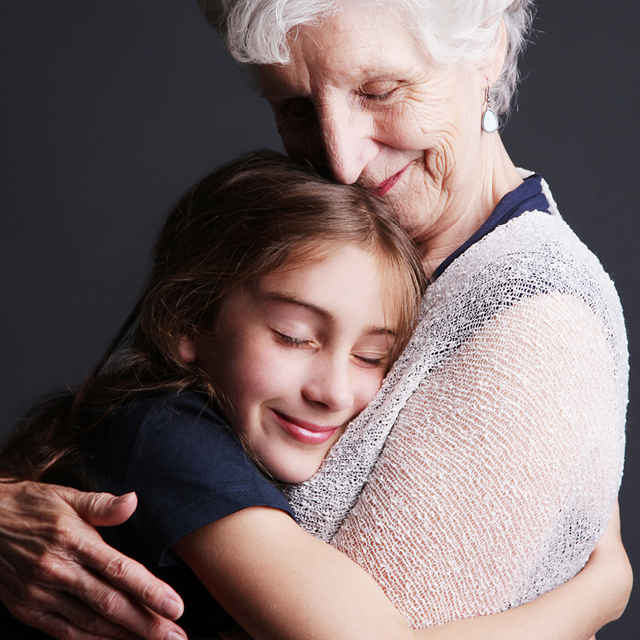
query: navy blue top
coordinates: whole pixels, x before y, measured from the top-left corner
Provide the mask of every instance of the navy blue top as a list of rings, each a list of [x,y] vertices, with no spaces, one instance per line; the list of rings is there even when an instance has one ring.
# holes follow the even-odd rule
[[[487,235],[497,227],[526,212],[535,210],[550,213],[550,204],[542,189],[542,180],[540,174],[533,174],[524,180],[522,184],[504,196],[486,221],[468,240],[445,259],[432,274],[432,280],[437,279],[453,261],[461,255],[471,246]]]
[[[269,506],[293,514],[284,495],[278,487],[259,472],[246,453],[236,435],[198,394],[185,392],[175,396],[161,395],[144,398],[120,408],[89,430],[82,444],[85,474],[92,488],[120,495],[135,490],[139,505],[129,520],[120,526],[100,528],[100,533],[107,543],[140,563],[175,589],[185,601],[185,613],[177,623],[184,628],[190,638],[215,637],[220,630],[232,627],[233,621],[185,564],[170,551],[171,545],[196,529],[250,506]],[[0,638],[32,640],[49,637],[4,615],[8,613],[0,611]]]
[[[236,435],[198,394],[186,392],[175,396],[155,396],[124,406],[88,433],[84,445],[87,456],[87,477],[94,488],[119,495],[134,490],[138,495],[138,507],[130,519],[119,527],[104,527],[100,532],[107,543],[140,562],[156,575],[176,589],[185,602],[185,613],[179,623],[191,637],[209,637],[230,624],[231,620],[187,566],[170,551],[171,544],[197,529],[250,506],[265,506],[280,509],[294,517],[285,496],[275,484],[263,476],[248,456]]]

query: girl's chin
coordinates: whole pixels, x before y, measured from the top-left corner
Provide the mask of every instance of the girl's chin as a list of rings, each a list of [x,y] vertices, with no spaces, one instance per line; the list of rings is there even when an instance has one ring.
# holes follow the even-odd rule
[[[300,484],[310,479],[317,472],[320,467],[320,464],[314,465],[310,465],[301,465],[296,468],[292,464],[286,471],[281,469],[270,472],[270,475],[277,481],[284,484]]]

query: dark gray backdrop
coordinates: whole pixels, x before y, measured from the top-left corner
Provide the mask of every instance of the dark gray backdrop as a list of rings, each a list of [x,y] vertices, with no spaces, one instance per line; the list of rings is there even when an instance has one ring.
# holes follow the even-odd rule
[[[114,0],[103,2],[30,0],[2,3],[0,94],[1,142],[0,321],[0,433],[5,433],[34,396],[62,384],[76,381],[88,370],[123,320],[143,281],[149,248],[164,213],[184,189],[214,166],[254,147],[280,147],[268,107],[249,89],[247,80],[230,60],[212,30],[201,19],[194,0]],[[637,295],[640,273],[638,252],[640,183],[638,68],[639,59],[634,30],[640,22],[640,5],[634,0],[605,3],[574,0],[541,0],[535,25],[538,32],[524,59],[519,105],[503,135],[516,164],[540,171],[550,184],[563,215],[599,257],[618,285],[629,328],[632,372],[628,428],[627,464],[621,495],[624,540],[636,570],[640,570],[638,471],[638,376],[634,372],[639,346],[640,309]],[[640,625],[640,597],[635,593],[624,617],[598,634],[599,640],[637,638]]]

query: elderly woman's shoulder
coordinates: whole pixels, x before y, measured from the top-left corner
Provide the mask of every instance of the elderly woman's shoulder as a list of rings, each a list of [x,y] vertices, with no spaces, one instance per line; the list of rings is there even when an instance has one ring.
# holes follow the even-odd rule
[[[456,259],[428,289],[424,299],[421,326],[416,333],[423,332],[431,336],[430,340],[441,341],[433,336],[442,333],[448,346],[445,352],[465,341],[491,319],[517,306],[527,305],[539,296],[552,297],[557,301],[568,298],[585,305],[598,319],[606,334],[615,338],[615,350],[622,353],[626,347],[624,323],[620,302],[615,287],[596,256],[584,245],[561,217],[556,213],[529,211],[496,228]],[[572,310],[572,305],[562,303],[559,308]]]
[[[521,289],[518,297],[555,292],[569,293],[580,296],[593,295],[592,291],[612,288],[613,284],[598,259],[576,235],[559,214],[536,211],[529,211],[498,227],[470,248],[449,266],[435,284],[449,291],[449,295],[454,292],[473,291],[478,295],[480,291],[499,290],[503,300],[507,289],[512,289],[514,294]]]

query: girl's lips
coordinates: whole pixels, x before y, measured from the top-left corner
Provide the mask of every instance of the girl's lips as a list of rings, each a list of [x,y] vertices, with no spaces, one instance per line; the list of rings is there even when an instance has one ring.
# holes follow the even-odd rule
[[[324,444],[331,438],[342,425],[334,426],[323,426],[312,423],[283,414],[273,409],[270,409],[280,427],[289,435],[296,440],[305,444]]]
[[[407,165],[401,170],[397,173],[385,180],[375,187],[370,189],[371,193],[377,196],[381,196],[385,194],[392,189],[397,182],[405,171],[409,165]]]

